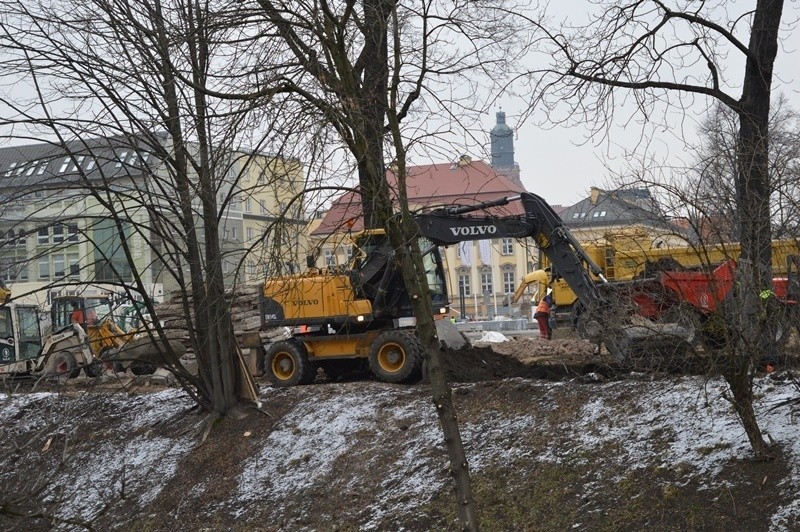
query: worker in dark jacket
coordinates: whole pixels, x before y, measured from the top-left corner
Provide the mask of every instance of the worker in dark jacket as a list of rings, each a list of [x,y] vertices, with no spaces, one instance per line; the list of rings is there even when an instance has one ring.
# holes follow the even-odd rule
[[[550,340],[552,336],[552,330],[550,326],[550,312],[553,305],[552,294],[548,294],[542,298],[537,306],[534,316],[538,323],[539,327],[540,338]]]

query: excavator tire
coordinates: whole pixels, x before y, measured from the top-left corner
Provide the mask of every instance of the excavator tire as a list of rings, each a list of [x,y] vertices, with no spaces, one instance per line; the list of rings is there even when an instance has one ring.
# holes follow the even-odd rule
[[[84,372],[89,378],[99,377],[105,374],[108,368],[108,364],[112,363],[114,373],[121,373],[125,371],[125,369],[121,363],[116,360],[118,353],[116,349],[107,346],[100,354],[99,357],[95,358],[91,363],[83,366]]]
[[[405,383],[417,381],[422,377],[422,370],[423,352],[421,344],[415,335],[410,332],[393,330],[382,333],[377,337],[370,350],[369,361],[370,370],[381,381],[393,383]]]
[[[293,340],[287,340],[274,343],[268,348],[265,357],[265,374],[268,380],[276,387],[285,387],[303,384],[309,384],[314,381],[316,374],[316,367],[309,361],[307,351],[304,345]]]
[[[59,381],[60,382],[75,378],[80,374],[80,369],[73,354],[68,351],[59,351],[53,355],[47,364],[47,369],[45,375],[46,378]]]

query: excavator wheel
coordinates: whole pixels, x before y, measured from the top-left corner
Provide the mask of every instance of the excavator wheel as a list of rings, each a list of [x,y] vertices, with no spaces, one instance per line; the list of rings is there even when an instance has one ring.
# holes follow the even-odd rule
[[[309,361],[307,351],[304,345],[292,340],[287,340],[274,343],[268,348],[265,358],[265,375],[272,384],[277,387],[284,387],[302,384],[309,384],[314,381],[316,374],[316,367]]]
[[[80,373],[80,369],[73,354],[68,351],[61,351],[54,354],[48,362],[45,376],[50,379],[56,380],[60,382],[69,379],[76,378]]]
[[[370,349],[369,362],[370,369],[377,378],[385,382],[396,383],[403,383],[412,382],[420,379],[422,375],[423,350],[419,341],[413,333],[402,331],[388,331],[379,335]]]

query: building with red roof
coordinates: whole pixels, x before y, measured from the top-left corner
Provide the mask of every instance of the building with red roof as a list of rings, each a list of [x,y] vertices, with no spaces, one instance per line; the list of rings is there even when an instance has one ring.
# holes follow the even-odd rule
[[[538,254],[533,240],[527,239],[498,238],[479,242],[467,242],[447,248],[445,252],[452,306],[456,314],[464,313],[471,317],[478,316],[488,317],[498,314],[516,314],[519,306],[510,307],[505,304],[524,275],[535,268]],[[407,193],[411,210],[451,205],[467,205],[517,194],[524,191],[522,185],[507,177],[486,162],[463,156],[453,162],[409,167],[407,174]],[[347,192],[336,199],[309,235],[319,251],[317,267],[346,264],[352,256],[349,235],[364,229],[360,197],[356,192]],[[508,215],[523,214],[520,202],[514,202],[506,206],[494,208],[490,213],[496,215]],[[387,181],[395,192],[397,179],[391,168],[387,173]]]

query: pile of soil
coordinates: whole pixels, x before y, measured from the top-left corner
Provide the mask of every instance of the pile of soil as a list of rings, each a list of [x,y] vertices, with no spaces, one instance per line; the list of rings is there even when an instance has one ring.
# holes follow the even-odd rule
[[[450,382],[479,382],[517,377],[556,380],[562,380],[591,375],[593,380],[597,380],[598,375],[607,378],[619,370],[618,363],[606,352],[597,350],[595,345],[577,339],[567,338],[547,341],[535,338],[516,340],[487,344],[477,344],[457,350],[447,350],[443,359],[443,365]]]

